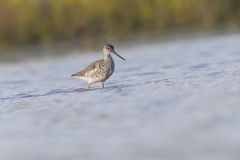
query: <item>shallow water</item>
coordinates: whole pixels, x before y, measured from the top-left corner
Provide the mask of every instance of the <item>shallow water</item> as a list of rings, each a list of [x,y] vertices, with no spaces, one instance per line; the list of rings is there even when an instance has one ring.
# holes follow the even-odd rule
[[[136,45],[126,48],[115,48],[127,61],[125,62],[115,57],[116,69],[112,77],[107,81],[105,89],[101,89],[101,84],[93,85],[91,90],[86,91],[84,82],[70,78],[70,75],[102,55],[98,53],[83,55],[77,53],[64,58],[51,58],[46,60],[16,64],[0,65],[1,80],[0,107],[0,159],[6,160],[19,159],[25,160],[84,159],[122,159],[126,160],[181,159],[209,159],[213,160],[230,159],[239,159],[240,132],[240,34],[233,34],[203,38],[198,38],[171,40],[167,42],[158,42]]]

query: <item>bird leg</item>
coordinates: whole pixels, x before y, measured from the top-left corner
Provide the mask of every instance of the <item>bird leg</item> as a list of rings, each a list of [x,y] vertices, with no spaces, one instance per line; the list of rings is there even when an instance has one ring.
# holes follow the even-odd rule
[[[104,88],[104,82],[102,82],[102,88]]]
[[[89,90],[90,88],[90,84],[89,82],[86,89]]]

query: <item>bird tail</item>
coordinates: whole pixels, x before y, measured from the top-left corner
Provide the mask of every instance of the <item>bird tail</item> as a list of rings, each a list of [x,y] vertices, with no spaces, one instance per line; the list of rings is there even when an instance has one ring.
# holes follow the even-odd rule
[[[79,71],[78,73],[72,74],[71,77],[76,78],[81,78],[82,76],[82,75]]]
[[[70,76],[74,78],[76,75],[77,74],[73,74]]]

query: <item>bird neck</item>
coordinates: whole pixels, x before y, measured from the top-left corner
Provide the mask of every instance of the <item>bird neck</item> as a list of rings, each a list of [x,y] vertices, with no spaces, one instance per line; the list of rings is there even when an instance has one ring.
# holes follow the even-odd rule
[[[111,55],[109,54],[105,54],[104,56],[104,60],[109,61],[113,61],[113,59]]]

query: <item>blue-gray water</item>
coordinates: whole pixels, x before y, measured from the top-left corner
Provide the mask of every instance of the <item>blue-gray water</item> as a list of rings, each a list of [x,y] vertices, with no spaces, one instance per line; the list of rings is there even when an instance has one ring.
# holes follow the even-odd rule
[[[115,56],[116,70],[112,77],[107,81],[105,89],[101,89],[101,84],[93,85],[90,91],[84,90],[85,82],[70,78],[70,75],[94,60],[102,57],[102,53],[84,54],[76,53],[63,58],[51,58],[45,60],[14,64],[0,64],[1,84],[0,101],[0,160],[77,160],[81,159],[88,160],[110,159],[123,160],[157,160],[161,159],[168,160],[176,159],[181,160],[192,159],[196,160],[209,159],[213,160],[234,159],[240,158],[240,81],[240,34],[232,34],[202,38],[177,39],[166,42],[158,42],[147,44],[141,44],[123,48],[115,46],[116,50],[128,60],[125,62]]]

